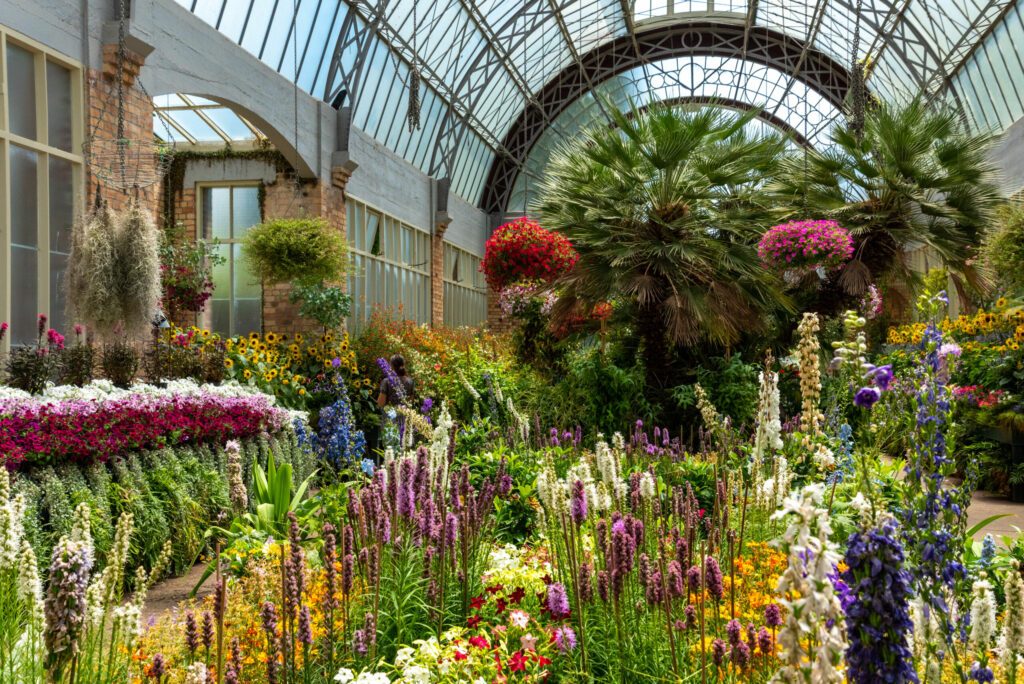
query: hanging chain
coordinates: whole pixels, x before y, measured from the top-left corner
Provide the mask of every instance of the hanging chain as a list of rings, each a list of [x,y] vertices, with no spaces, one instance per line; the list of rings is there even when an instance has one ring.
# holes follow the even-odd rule
[[[298,0],[293,0],[292,34],[293,54],[293,143],[296,155],[299,155],[299,87],[298,83],[299,71],[297,43],[298,39],[297,28],[297,22]],[[297,196],[301,191],[301,180],[297,171],[294,175],[294,195]]]
[[[524,83],[524,101],[523,118],[524,124],[530,107],[529,85],[530,81],[528,75],[528,55],[527,42],[529,30],[529,19],[528,15],[529,5],[529,0],[524,0],[524,6],[523,17],[524,21],[522,45],[523,45],[523,63],[521,73]],[[529,180],[528,159],[524,156],[520,172],[523,176],[524,181],[523,214],[527,216],[529,208]]]
[[[420,75],[417,64],[418,60],[417,42],[418,26],[418,17],[415,0],[412,4],[413,29],[412,34],[412,48],[413,58],[410,66],[409,85],[409,97],[407,113],[407,120],[409,133],[420,129]]]
[[[126,0],[120,0],[119,7],[118,46],[116,65],[117,111],[117,131],[116,135],[118,151],[118,161],[122,188],[127,185],[126,178],[127,173],[125,127],[124,78],[126,50],[126,16],[127,12]]]

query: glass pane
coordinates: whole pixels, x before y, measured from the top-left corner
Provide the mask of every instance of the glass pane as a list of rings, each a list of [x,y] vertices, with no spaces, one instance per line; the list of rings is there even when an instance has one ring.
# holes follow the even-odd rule
[[[203,212],[203,236],[208,238],[212,237],[222,240],[230,240],[230,188],[224,187],[204,188],[202,196]]]
[[[38,158],[36,153],[12,144],[10,150],[11,240],[12,244],[35,248],[38,243],[38,181],[37,176]]]
[[[243,299],[237,300],[234,304],[234,333],[243,335],[254,331],[261,332],[261,302],[257,299]]]
[[[226,261],[213,267],[213,282],[214,286],[213,297],[217,299],[230,299],[231,295],[230,280],[230,263]],[[215,251],[222,257],[226,257],[230,248],[228,245],[219,245]]]
[[[233,189],[233,239],[239,239],[244,236],[249,228],[260,223],[259,188],[252,185],[252,187],[237,187]]]
[[[242,245],[237,244],[232,245],[234,264],[234,298],[259,298],[261,294],[261,288],[256,278],[249,269],[247,261],[242,254]]]
[[[46,69],[47,73],[48,139],[49,145],[68,151],[72,150],[72,131],[71,74],[70,70],[47,60]]]
[[[35,343],[38,309],[37,252],[36,248],[26,248],[14,246],[11,251],[11,309],[10,332],[12,345],[28,345]]]
[[[72,163],[54,156],[49,157],[49,201],[50,247],[51,253],[70,253],[71,239],[71,232],[74,219],[74,191]]]
[[[65,276],[69,257],[65,254],[56,254],[51,251],[50,260],[50,300],[49,305],[50,327],[62,332],[70,339],[71,332],[67,323],[67,304]]]
[[[224,336],[231,334],[230,325],[230,302],[226,299],[212,299],[212,330]]]
[[[7,76],[10,107],[9,115],[10,119],[9,123],[10,131],[16,135],[35,140],[37,135],[36,118],[36,85],[33,53],[8,42],[6,54],[7,58]]]

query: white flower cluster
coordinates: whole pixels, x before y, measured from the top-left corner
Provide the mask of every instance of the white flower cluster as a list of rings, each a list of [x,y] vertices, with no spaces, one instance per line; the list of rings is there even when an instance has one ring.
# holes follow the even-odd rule
[[[863,374],[868,364],[866,354],[868,347],[865,333],[866,319],[852,310],[847,310],[843,319],[844,339],[833,342],[834,355],[833,364],[837,370],[844,370],[858,376]]]
[[[334,678],[334,681],[343,684],[390,684],[390,679],[387,674],[378,672],[362,672],[357,675],[350,668],[341,668]]]
[[[1016,681],[1016,675],[1018,660],[1024,651],[1024,582],[1017,564],[1013,563],[1007,575],[1004,583],[1005,597],[1005,609],[1003,626],[999,643],[1001,654],[1001,661],[1010,681]]]
[[[766,460],[771,460],[771,454],[784,446],[781,435],[780,398],[778,386],[778,374],[767,369],[759,374],[759,396],[757,414],[757,425],[750,464],[750,471],[752,478],[755,503],[764,504],[769,497],[764,495],[764,465]],[[773,498],[771,502],[776,507],[780,501]]]
[[[37,661],[42,658],[41,647],[45,621],[42,587],[34,551],[25,536],[24,521],[26,503],[23,494],[11,495],[11,485],[8,471],[0,466],[0,594],[8,597],[11,604],[0,606],[0,627],[12,616],[25,615],[29,619],[23,626],[16,623],[7,626],[14,629],[10,635],[19,637],[11,643],[0,643],[0,662],[13,660],[24,662]]]
[[[832,531],[827,510],[821,506],[825,490],[824,483],[815,483],[791,494],[772,518],[787,521],[788,526],[777,543],[787,556],[788,564],[779,580],[777,591],[786,616],[778,637],[783,665],[772,681],[788,684],[838,684],[844,681],[844,674],[841,668],[847,644],[844,627],[844,613],[830,576],[841,557],[836,546],[829,538]],[[815,651],[811,653],[805,650],[806,644],[814,644]]]
[[[432,472],[439,475],[439,480],[447,483],[448,451],[450,446],[451,430],[454,423],[447,408],[446,403],[442,402],[437,420],[433,430],[431,442],[429,449],[430,457],[430,464]]]
[[[789,494],[794,475],[785,456],[779,455],[772,463],[772,475],[761,483],[760,488],[755,490],[755,495],[758,503],[764,506],[776,509],[782,507]]]
[[[528,443],[530,432],[530,423],[515,407],[511,397],[507,397],[507,409],[515,421],[517,430],[520,438],[524,444]]]
[[[625,481],[619,477],[619,454],[608,447],[605,442],[599,441],[596,448],[596,463],[599,479],[595,478],[589,461],[582,459],[569,468],[564,478],[558,478],[552,463],[548,462],[544,463],[537,476],[536,485],[539,499],[543,505],[543,514],[554,516],[554,521],[570,514],[570,500],[572,489],[576,481],[582,482],[588,511],[600,513],[611,509],[616,500],[621,500],[627,489]],[[650,474],[646,472],[647,480],[641,478],[641,495],[649,499],[656,494],[656,485]]]
[[[972,599],[970,613],[970,626],[969,643],[976,649],[980,651],[987,651],[996,633],[997,624],[996,619],[997,610],[995,597],[992,585],[987,578],[986,573],[982,572],[979,578],[972,584]]]

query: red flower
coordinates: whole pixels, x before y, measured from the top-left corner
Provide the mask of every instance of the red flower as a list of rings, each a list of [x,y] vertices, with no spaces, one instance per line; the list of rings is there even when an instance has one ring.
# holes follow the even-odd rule
[[[541,666],[551,665],[552,661],[544,656],[538,653],[534,657],[537,664]]]
[[[480,596],[473,597],[470,602],[470,607],[476,610],[482,608],[486,600],[483,595],[478,595]]]
[[[525,590],[521,587],[517,587],[509,596],[509,600],[514,604],[518,605],[522,601],[525,596]]]
[[[499,290],[512,283],[527,280],[540,280],[549,283],[573,267],[579,257],[572,245],[564,236],[545,229],[528,218],[522,217],[499,227],[485,245],[485,257],[480,267],[492,289]]]
[[[502,598],[498,598],[496,602],[496,611],[499,615],[504,612],[507,606],[506,600]]]
[[[475,616],[470,616],[467,620],[468,627],[473,628],[477,627],[480,624],[481,620],[480,616],[474,615]]]
[[[501,584],[497,584],[486,587],[485,591],[491,594],[495,594],[503,590],[503,586]]]
[[[522,671],[526,669],[526,665],[528,661],[524,654],[521,650],[514,653],[509,659],[509,666],[511,671],[514,672]]]
[[[469,644],[477,648],[486,649],[490,646],[486,638],[482,636],[474,636],[469,638]]]
[[[468,659],[468,655],[464,652],[460,650],[456,649],[454,653],[454,660],[459,661]]]

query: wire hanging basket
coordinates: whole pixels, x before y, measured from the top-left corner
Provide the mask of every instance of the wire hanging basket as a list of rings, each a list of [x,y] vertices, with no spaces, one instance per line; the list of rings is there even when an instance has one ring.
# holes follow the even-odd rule
[[[112,137],[97,137],[92,134],[83,145],[84,160],[89,171],[107,188],[124,191],[137,190],[159,184],[169,171],[175,150],[174,140],[169,133],[164,141],[152,134],[148,137],[134,138],[127,135],[125,120],[125,62],[127,58],[126,26],[127,12],[125,0],[119,2],[117,61],[114,77],[116,85],[116,134]],[[104,105],[96,126],[98,130],[110,100]],[[136,77],[139,88],[145,97],[150,98],[140,80]]]

